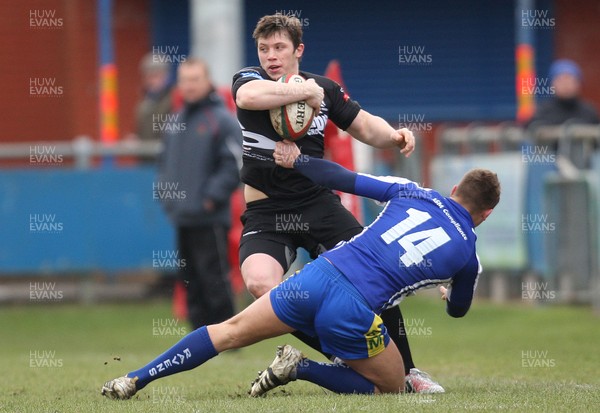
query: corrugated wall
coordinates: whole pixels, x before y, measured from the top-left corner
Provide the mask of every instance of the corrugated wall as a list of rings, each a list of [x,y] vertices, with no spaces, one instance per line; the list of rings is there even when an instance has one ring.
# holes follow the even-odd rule
[[[335,58],[340,60],[346,84],[352,95],[366,109],[397,122],[402,115],[423,115],[426,122],[449,120],[497,120],[513,118],[515,110],[514,85],[514,3],[509,1],[489,2],[462,0],[450,2],[438,0],[424,2],[415,0],[403,1],[356,2],[307,4],[302,2],[287,1],[284,10],[278,1],[267,0],[258,5],[249,1],[246,8],[248,64],[257,64],[257,59],[251,33],[260,16],[277,12],[296,14],[303,21],[306,47],[302,66],[304,70],[323,73],[328,61]],[[541,38],[547,38],[548,32],[540,32]]]

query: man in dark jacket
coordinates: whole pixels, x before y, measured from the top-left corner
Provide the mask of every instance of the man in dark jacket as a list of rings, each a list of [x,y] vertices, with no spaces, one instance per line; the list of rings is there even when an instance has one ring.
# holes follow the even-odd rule
[[[595,124],[599,123],[598,114],[593,106],[589,103],[581,99],[580,94],[582,75],[579,66],[573,61],[566,59],[561,59],[554,62],[550,67],[549,74],[554,94],[552,97],[541,104],[529,123],[535,126],[544,125],[560,125],[566,122],[585,124]]]
[[[555,60],[551,66],[549,72],[552,88],[552,96],[541,104],[528,124],[531,129],[547,126],[556,126],[566,124],[599,124],[600,120],[597,112],[593,105],[583,100],[580,95],[582,80],[582,74],[580,68],[574,61],[566,59]],[[589,166],[589,159],[587,154],[590,149],[588,143],[568,141],[569,147],[568,151],[570,160],[578,167],[585,168]],[[548,143],[548,148],[554,153],[558,152],[560,140],[556,139]],[[591,141],[591,147],[597,148],[597,141]]]
[[[230,226],[230,196],[239,184],[239,164],[241,157],[241,131],[235,118],[230,114],[212,86],[206,64],[202,60],[190,58],[179,66],[177,84],[185,105],[179,112],[171,114],[163,127],[166,131],[164,151],[161,156],[159,179],[155,189],[155,198],[159,198],[168,216],[176,228],[178,249],[179,266],[187,284],[188,317],[194,329],[203,325],[225,320],[234,314],[230,285],[228,280],[227,233]]]

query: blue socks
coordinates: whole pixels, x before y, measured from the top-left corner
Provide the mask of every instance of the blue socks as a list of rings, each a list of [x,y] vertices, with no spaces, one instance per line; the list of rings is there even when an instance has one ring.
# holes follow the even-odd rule
[[[304,358],[297,366],[296,375],[297,379],[311,382],[334,392],[342,394],[373,394],[375,389],[374,384],[346,365],[323,363],[313,361]]]
[[[151,382],[157,379],[192,369],[204,363],[218,354],[208,334],[206,325],[188,334],[172,347],[142,368],[127,374],[129,378],[138,377],[135,388],[139,391]],[[296,379],[308,381],[323,387],[334,392],[344,394],[374,394],[375,385],[346,365],[315,362],[304,358],[298,365],[296,371]]]
[[[131,378],[137,376],[136,389],[140,390],[153,381],[160,378],[184,371],[192,369],[204,363],[218,354],[208,334],[206,325],[188,334],[172,347],[142,368],[126,375]]]

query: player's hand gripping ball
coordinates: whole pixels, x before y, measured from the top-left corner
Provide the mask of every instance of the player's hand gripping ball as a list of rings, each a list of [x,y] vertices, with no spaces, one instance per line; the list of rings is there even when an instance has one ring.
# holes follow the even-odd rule
[[[315,110],[304,101],[298,101],[276,108],[270,110],[270,118],[274,129],[281,137],[288,140],[295,141],[305,136],[311,125],[315,115]],[[304,79],[298,75],[284,75],[277,81],[283,83],[303,83]]]

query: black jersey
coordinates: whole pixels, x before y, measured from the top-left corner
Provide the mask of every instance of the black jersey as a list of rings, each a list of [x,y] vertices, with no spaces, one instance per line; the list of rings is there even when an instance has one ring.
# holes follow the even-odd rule
[[[238,120],[242,129],[243,141],[243,165],[241,171],[241,181],[261,191],[271,198],[302,200],[315,195],[324,189],[293,169],[281,168],[274,163],[273,153],[275,146],[275,142],[283,140],[272,127],[268,110],[247,110],[236,107]],[[296,142],[302,153],[313,157],[322,158],[324,151],[324,130],[328,119],[332,120],[338,127],[344,130],[348,128],[356,117],[360,110],[359,104],[349,98],[340,85],[328,78],[302,71],[298,74],[307,79],[313,78],[317,84],[324,89],[324,98],[318,115],[316,115],[305,137]],[[235,101],[238,89],[247,82],[259,79],[266,80],[272,80],[261,67],[247,67],[237,72],[233,77],[232,92]]]

